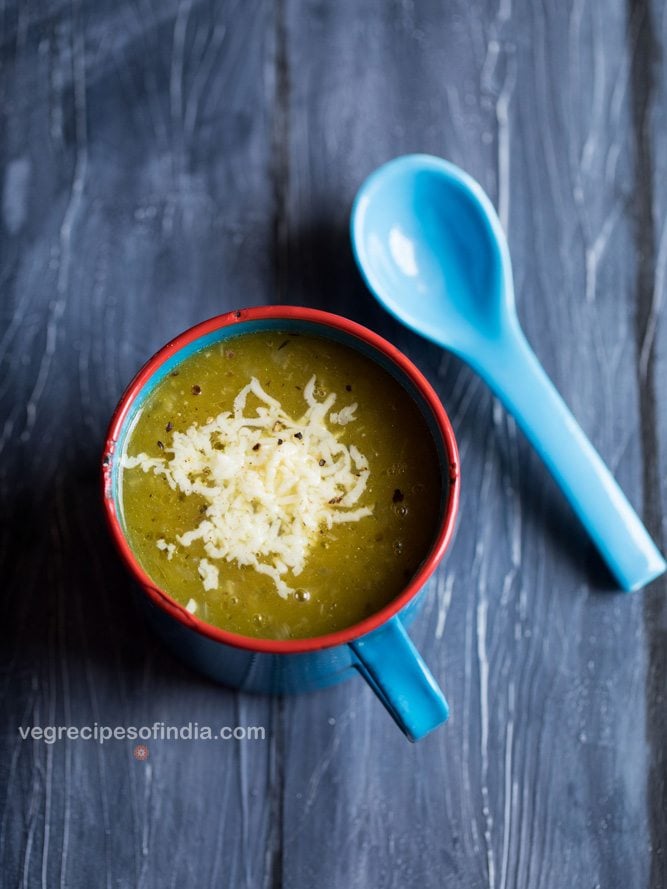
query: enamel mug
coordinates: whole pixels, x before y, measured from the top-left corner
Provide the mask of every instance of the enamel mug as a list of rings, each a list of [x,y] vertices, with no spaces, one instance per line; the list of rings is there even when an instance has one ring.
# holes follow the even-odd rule
[[[383,338],[354,322],[326,312],[295,306],[265,306],[234,311],[205,321],[177,336],[144,365],[123,395],[110,422],[102,460],[103,501],[112,537],[139,587],[140,600],[150,624],[167,645],[188,664],[222,684],[242,691],[275,694],[306,692],[332,685],[358,673],[365,679],[407,737],[414,742],[447,720],[448,708],[443,693],[404,629],[413,617],[426,592],[425,584],[443,557],[451,539],[456,519],[460,485],[458,449],[449,419],[434,390],[408,358]],[[279,640],[244,637],[205,623],[174,600],[145,573],[129,545],[124,531],[120,494],[120,458],[136,415],[158,382],[194,352],[242,334],[268,330],[307,333],[349,346],[379,364],[407,391],[420,410],[433,437],[438,452],[442,496],[438,526],[433,529],[433,543],[423,562],[400,594],[379,611],[353,626],[325,635],[305,639]]]

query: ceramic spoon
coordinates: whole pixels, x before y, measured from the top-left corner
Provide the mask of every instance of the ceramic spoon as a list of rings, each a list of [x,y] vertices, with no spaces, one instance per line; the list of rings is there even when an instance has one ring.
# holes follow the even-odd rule
[[[526,340],[516,314],[511,266],[507,243],[494,208],[479,184],[457,167],[441,159],[425,155],[407,155],[378,168],[363,184],[352,207],[351,232],[355,257],[365,281],[380,303],[408,327],[460,356],[482,376],[513,415],[554,476],[621,586],[629,591],[640,588],[664,572],[666,563],[631,505],[559,395]]]

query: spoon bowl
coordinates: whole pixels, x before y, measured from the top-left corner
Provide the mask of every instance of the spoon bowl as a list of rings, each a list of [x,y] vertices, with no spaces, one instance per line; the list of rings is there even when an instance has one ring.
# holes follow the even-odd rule
[[[371,175],[358,194],[352,214],[352,239],[357,261],[369,287],[390,312],[409,327],[445,347],[465,356],[483,340],[498,340],[508,325],[516,326],[510,259],[506,239],[487,196],[472,178],[449,162],[423,155],[409,155],[388,163]]]
[[[374,172],[360,188],[352,209],[351,230],[353,250],[363,278],[380,303],[411,329],[461,356],[482,376],[513,415],[554,476],[622,587],[633,591],[665,572],[665,562],[638,516],[545,373],[522,332],[515,309],[513,281],[508,246],[494,207],[478,183],[452,163],[426,155],[409,155],[392,160]]]

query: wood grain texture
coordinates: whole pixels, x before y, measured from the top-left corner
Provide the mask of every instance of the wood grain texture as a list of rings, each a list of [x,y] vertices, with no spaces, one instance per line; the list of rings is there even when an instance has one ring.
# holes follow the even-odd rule
[[[659,0],[467,3],[418,0],[292,0],[54,3],[36,9],[10,3],[0,18],[0,487],[5,521],[0,542],[4,600],[0,777],[0,883],[4,886],[104,886],[435,887],[660,889],[667,884],[665,653],[667,636],[664,581],[638,596],[620,595],[558,490],[509,417],[470,370],[383,315],[361,284],[347,243],[348,208],[361,181],[377,164],[406,151],[427,151],[447,157],[480,179],[497,206],[512,248],[519,315],[534,348],[583,427],[664,546],[667,514],[667,328],[664,309],[667,260],[667,80],[661,54],[667,40],[667,17]],[[155,348],[191,323],[235,306],[274,301],[308,304],[347,314],[387,336],[415,360],[440,392],[462,447],[463,501],[458,534],[412,633],[451,701],[451,723],[416,746],[407,744],[361,680],[315,695],[279,700],[241,696],[217,687],[183,668],[148,634],[131,605],[130,585],[106,537],[97,500],[97,461],[106,422],[124,385]],[[266,742],[151,741],[148,762],[134,761],[131,742],[20,742],[19,724],[149,724],[265,725]]]
[[[266,802],[271,762],[268,743],[149,742],[150,758],[145,764],[132,759],[133,743],[20,743],[17,726],[34,724],[179,725],[262,725],[271,731],[271,702],[232,695],[184,669],[149,635],[131,604],[129,581],[109,543],[98,502],[98,461],[106,423],[123,388],[146,357],[183,327],[246,300],[269,300],[272,270],[265,244],[270,237],[269,124],[262,73],[271,48],[265,8],[257,4],[231,26],[233,4],[139,4],[52,5],[49,14],[34,20],[24,8],[6,22],[3,38],[3,120],[2,344],[2,486],[5,518],[2,553],[6,600],[3,624],[3,748],[0,780],[2,884],[8,886],[105,886],[258,885],[263,879],[265,849],[271,830]]]
[[[667,18],[663,4],[647,2],[630,8],[639,43],[634,71],[635,127],[637,169],[644,174],[645,188],[642,199],[635,203],[637,253],[641,256],[643,273],[637,276],[638,305],[636,330],[644,451],[645,519],[664,551],[667,542],[667,405],[664,394],[664,382],[667,378],[667,327],[664,310],[665,274],[667,267],[667,188],[665,184],[667,137],[667,76],[661,61],[662,48],[667,38]],[[667,584],[663,576],[649,592],[643,608],[648,645],[648,671],[646,685],[647,711],[647,737],[649,753],[648,798],[652,848],[651,885],[667,886],[667,723],[665,719],[667,662]]]

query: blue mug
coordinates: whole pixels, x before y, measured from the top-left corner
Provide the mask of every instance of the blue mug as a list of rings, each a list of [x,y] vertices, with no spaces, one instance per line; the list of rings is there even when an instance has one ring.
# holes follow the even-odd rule
[[[448,708],[442,692],[405,630],[424,597],[424,585],[442,558],[451,539],[456,521],[460,486],[458,450],[453,430],[443,407],[429,383],[407,357],[380,336],[349,320],[326,312],[295,306],[264,306],[230,312],[197,325],[167,344],[140,370],[123,395],[111,421],[102,460],[103,501],[111,533],[125,563],[139,583],[142,604],[150,624],[169,647],[188,664],[224,685],[244,691],[274,694],[304,692],[326,687],[360,672],[410,741],[416,741],[447,720]],[[387,370],[413,398],[427,423],[438,449],[442,494],[439,523],[431,550],[402,592],[380,611],[352,626],[327,635],[295,640],[258,639],[242,636],[205,623],[176,602],[146,574],[130,547],[124,531],[119,499],[120,457],[137,412],[159,381],[192,353],[240,334],[265,330],[296,331],[324,337],[357,350]]]

